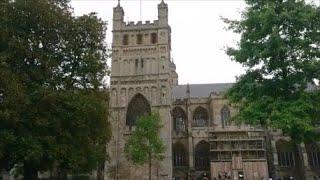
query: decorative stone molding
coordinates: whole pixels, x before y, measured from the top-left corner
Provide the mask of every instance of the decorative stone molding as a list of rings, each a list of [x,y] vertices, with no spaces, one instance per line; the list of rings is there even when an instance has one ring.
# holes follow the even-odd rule
[[[164,83],[168,82],[168,79],[161,79],[157,80],[139,80],[123,81],[111,81],[110,84],[113,85],[131,85],[146,84],[157,84],[158,81],[162,83]]]
[[[112,81],[111,80],[110,85],[118,85],[118,81]]]
[[[128,56],[141,55],[152,54],[156,54],[158,53],[157,48],[153,48],[149,47],[151,48],[141,48],[127,49],[123,49],[123,51],[122,51],[124,56]]]

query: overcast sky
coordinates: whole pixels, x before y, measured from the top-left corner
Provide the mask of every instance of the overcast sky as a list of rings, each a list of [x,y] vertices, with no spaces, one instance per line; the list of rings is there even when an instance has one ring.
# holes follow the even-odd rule
[[[241,65],[231,61],[225,53],[223,49],[226,45],[235,45],[239,39],[239,35],[224,30],[225,25],[219,17],[222,16],[229,18],[235,19],[240,19],[240,12],[245,8],[245,4],[243,0],[189,0],[185,1],[181,0],[164,0],[168,4],[169,12],[169,21],[172,31],[172,56],[176,65],[179,76],[179,84],[194,83],[192,84],[210,83],[235,82],[235,77],[245,72]],[[97,12],[99,17],[108,22],[107,43],[111,44],[112,13],[113,9],[117,4],[117,0],[72,0],[72,5],[76,15],[86,14],[90,12]],[[142,21],[157,19],[157,5],[161,0],[121,0],[121,5],[124,9],[125,15],[125,21],[140,21],[140,15]]]

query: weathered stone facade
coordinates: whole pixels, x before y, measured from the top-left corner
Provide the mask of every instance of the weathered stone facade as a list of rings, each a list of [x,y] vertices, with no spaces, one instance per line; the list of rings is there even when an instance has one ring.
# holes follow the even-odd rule
[[[173,88],[172,116],[173,130],[172,128],[173,158],[173,176],[186,179],[198,179],[206,174],[211,178],[226,177],[230,176],[230,178],[238,177],[240,172],[244,175],[245,179],[256,179],[269,176],[268,170],[266,146],[263,130],[243,125],[237,125],[229,121],[229,118],[237,113],[222,96],[226,89],[232,86],[232,84],[224,83],[220,84],[206,84],[178,85]],[[188,125],[185,129],[180,127],[181,122]],[[185,161],[180,159],[187,159]]]
[[[111,157],[110,164],[107,165],[108,173],[107,177],[111,179],[130,179],[134,180],[147,178],[148,174],[145,167],[140,167],[134,166],[127,161],[124,156],[124,149],[125,141],[134,129],[134,122],[136,117],[132,117],[143,111],[139,112],[139,106],[142,106],[149,111],[154,111],[160,114],[164,126],[161,132],[161,136],[167,147],[165,159],[158,165],[153,166],[153,173],[154,177],[160,177],[160,179],[166,179],[171,178],[172,172],[171,149],[171,120],[170,109],[171,105],[172,77],[175,74],[172,71],[173,65],[170,60],[171,30],[168,24],[168,6],[163,2],[158,5],[159,19],[153,22],[125,23],[123,19],[124,17],[124,12],[120,4],[114,8],[113,21],[112,67],[111,72],[111,115],[113,130],[113,137],[110,143],[109,153]]]
[[[320,152],[319,145],[302,144],[298,147],[290,144],[290,139],[284,136],[281,131],[268,130],[230,122],[229,118],[238,112],[227,101],[222,98],[223,93],[233,85],[229,83],[178,85],[178,77],[175,64],[171,60],[171,29],[168,23],[168,5],[162,1],[158,6],[158,20],[151,22],[124,23],[124,9],[119,5],[113,9],[113,36],[111,82],[111,118],[113,133],[112,140],[108,146],[111,160],[106,167],[106,179],[129,180],[137,180],[148,179],[147,167],[138,167],[131,164],[124,158],[124,149],[125,141],[134,129],[134,123],[136,116],[140,113],[152,111],[159,112],[164,126],[161,133],[162,138],[166,145],[166,158],[159,164],[153,166],[153,179],[200,179],[207,175],[210,179],[219,178],[237,178],[243,174],[245,180],[261,179],[262,177],[277,176],[281,177],[292,176],[296,179],[305,180],[311,180],[316,176],[320,176]]]

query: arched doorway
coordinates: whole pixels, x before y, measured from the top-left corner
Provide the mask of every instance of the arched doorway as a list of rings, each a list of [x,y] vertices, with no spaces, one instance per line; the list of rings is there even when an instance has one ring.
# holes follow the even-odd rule
[[[195,168],[196,170],[205,171],[210,169],[209,151],[209,143],[203,140],[198,143],[195,148]]]
[[[173,177],[176,179],[184,179],[186,180],[188,176],[188,168],[189,170],[188,161],[188,154],[186,148],[182,143],[178,142],[172,145],[172,157],[173,173]]]

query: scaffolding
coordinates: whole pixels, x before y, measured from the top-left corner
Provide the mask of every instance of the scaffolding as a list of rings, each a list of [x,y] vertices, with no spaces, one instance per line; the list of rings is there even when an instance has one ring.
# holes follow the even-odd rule
[[[247,167],[243,167],[249,165],[243,162],[249,162],[250,168],[255,169],[251,166],[261,166],[261,162],[266,163],[267,157],[266,145],[264,135],[264,131],[255,129],[225,129],[219,129],[213,130],[209,132],[210,154],[210,160],[212,164],[211,171],[212,175],[216,177],[220,174],[231,173],[232,177],[236,177],[244,173],[246,177],[261,176],[261,174],[265,174],[265,171],[261,172],[255,172],[255,174],[252,172],[244,172]],[[254,179],[252,178],[245,178],[248,179]]]
[[[248,160],[252,161],[253,160],[266,160],[266,146],[265,141],[262,130],[244,130],[242,131],[213,131],[209,133],[210,151],[211,161],[231,161],[233,156],[234,155],[241,156],[244,161]]]

